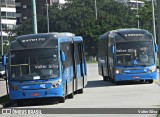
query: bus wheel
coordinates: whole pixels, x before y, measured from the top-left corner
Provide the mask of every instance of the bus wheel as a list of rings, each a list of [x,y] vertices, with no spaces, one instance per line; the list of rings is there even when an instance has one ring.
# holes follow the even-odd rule
[[[72,93],[68,95],[68,99],[73,99],[74,97],[74,92],[72,92]]]
[[[115,83],[115,80],[113,79],[110,80],[112,81],[110,82]]]
[[[59,103],[65,103],[65,97],[60,97],[59,99]]]
[[[78,94],[82,94],[83,92],[83,88],[78,90]]]
[[[70,99],[73,99],[74,97],[74,84],[72,84],[72,93],[68,95],[69,100]],[[73,82],[72,81],[72,83],[73,83]]]
[[[59,103],[64,103],[66,99],[66,83],[63,88],[63,97],[60,97],[59,99]]]
[[[103,81],[107,81],[108,80],[107,76],[103,76]]]
[[[153,83],[153,80],[148,80],[148,81],[150,84]]]

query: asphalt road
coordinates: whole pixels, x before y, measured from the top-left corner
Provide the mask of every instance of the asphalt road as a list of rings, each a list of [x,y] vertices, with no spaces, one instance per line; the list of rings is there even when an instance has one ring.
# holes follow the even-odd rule
[[[138,109],[136,108],[147,108],[145,109],[152,108],[160,108],[160,86],[155,83],[149,84],[145,83],[133,82],[125,83],[121,85],[116,85],[110,82],[106,82],[102,81],[102,77],[98,75],[98,71],[97,64],[88,64],[88,83],[84,90],[84,94],[76,94],[73,99],[67,99],[65,103],[58,103],[56,100],[52,99],[34,100],[33,102],[29,103],[27,102],[23,107],[19,107],[20,109],[25,108],[25,109],[34,108],[36,109],[41,108],[52,108],[50,109],[57,108],[83,108],[81,109],[88,108],[86,109],[93,108],[126,108],[126,111],[129,111],[130,108],[135,108],[137,113],[128,115],[129,114],[123,114],[119,115],[115,114],[114,115],[106,114],[108,115],[99,114],[99,109],[97,109],[93,112],[96,113],[96,110],[97,110],[97,114],[92,114],[93,115],[87,114],[88,115],[78,114],[79,115],[72,114],[67,116],[78,116],[76,117],[84,116],[88,116],[99,117],[103,116],[112,117],[156,117],[156,114],[138,114]],[[66,114],[62,114],[58,115],[55,116],[64,116],[66,117]],[[15,108],[17,106],[12,104],[11,108]],[[48,115],[44,115],[47,116],[53,116],[50,114]],[[74,114],[75,110],[73,110]],[[108,111],[110,110],[105,110]]]

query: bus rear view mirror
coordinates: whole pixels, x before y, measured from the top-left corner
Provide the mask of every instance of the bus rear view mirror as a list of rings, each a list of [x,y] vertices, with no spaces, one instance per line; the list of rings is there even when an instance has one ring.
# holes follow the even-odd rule
[[[155,52],[158,52],[158,46],[159,45],[155,44]]]
[[[114,54],[114,45],[112,45],[111,48],[111,53]]]
[[[65,54],[62,50],[61,53],[61,58],[62,62],[65,62],[66,60]]]
[[[6,65],[6,59],[7,61],[6,55],[3,55],[2,58],[2,65]]]

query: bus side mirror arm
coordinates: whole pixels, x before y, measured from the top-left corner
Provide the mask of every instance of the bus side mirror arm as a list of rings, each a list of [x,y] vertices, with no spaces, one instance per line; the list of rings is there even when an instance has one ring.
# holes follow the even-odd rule
[[[155,52],[158,52],[158,46],[159,45],[155,44]]]
[[[111,53],[114,54],[114,45],[112,45],[111,48]]]
[[[64,52],[62,50],[61,52],[61,58],[62,62],[65,62],[66,61],[66,57]]]
[[[6,55],[3,55],[2,58],[2,65],[4,65],[5,67],[6,63],[6,58],[7,60]]]

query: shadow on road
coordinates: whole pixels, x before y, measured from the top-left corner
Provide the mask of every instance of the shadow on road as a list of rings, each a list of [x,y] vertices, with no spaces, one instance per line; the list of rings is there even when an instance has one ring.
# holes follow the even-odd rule
[[[18,103],[14,102],[16,103],[10,106],[11,107],[19,107],[32,106],[39,106],[43,105],[41,106],[48,105],[52,105],[57,104],[60,102],[56,99],[58,98],[41,98],[39,99],[30,99],[22,101]]]
[[[117,85],[116,84],[109,81],[97,80],[93,81],[88,81],[87,86],[84,88],[89,88],[102,87],[116,86],[121,86],[128,85],[138,85],[147,84],[149,83],[137,81],[125,81],[121,82]]]
[[[130,85],[136,85],[149,84],[148,82],[138,81],[122,81],[122,83],[121,81],[119,85],[116,86]]]
[[[97,80],[93,81],[89,81],[87,82],[87,86],[84,88],[90,88],[99,87],[103,87],[114,86],[115,84],[110,83],[112,82],[105,82],[102,80]]]

